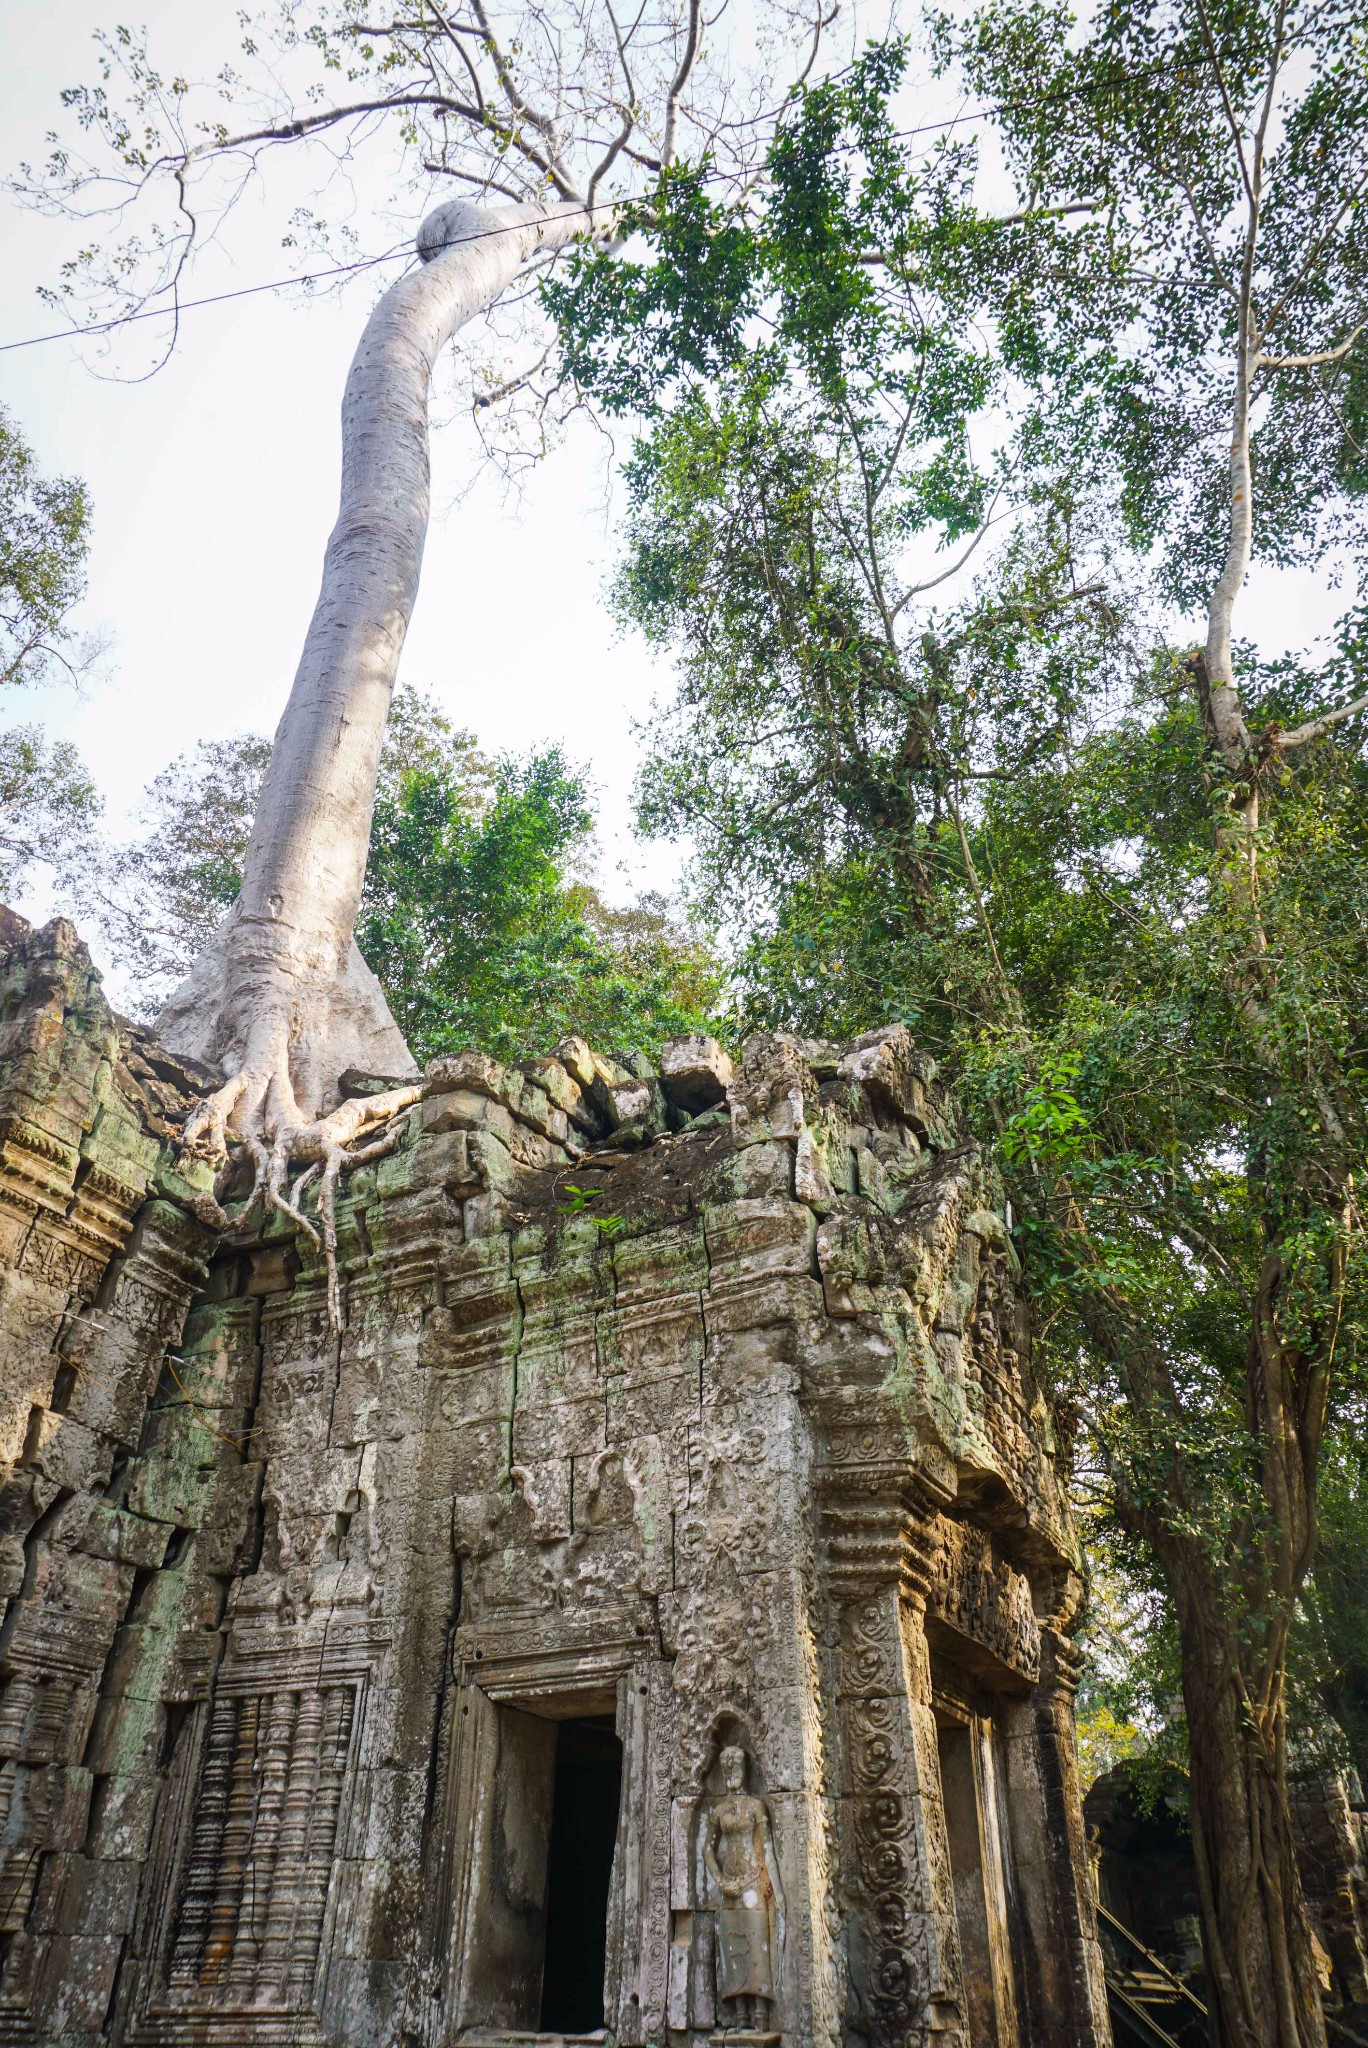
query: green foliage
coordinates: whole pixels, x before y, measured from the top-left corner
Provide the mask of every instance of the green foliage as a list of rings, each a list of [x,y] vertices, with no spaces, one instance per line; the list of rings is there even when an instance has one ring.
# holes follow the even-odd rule
[[[358,945],[381,980],[398,1021],[419,1059],[474,1044],[505,1058],[548,1051],[566,1031],[577,1030],[602,1044],[653,1047],[672,1032],[696,1028],[715,1002],[718,978],[704,946],[649,899],[626,911],[607,908],[577,872],[586,857],[593,822],[585,781],[556,750],[491,763],[424,696],[402,689],[394,700],[380,767],[368,870],[357,927]],[[150,830],[130,845],[87,847],[64,862],[67,881],[82,909],[103,923],[114,953],[153,1014],[237,895],[269,742],[246,734],[226,742],[202,742],[153,781],[143,807]]]
[[[45,477],[12,421],[0,410],[0,685],[42,682],[52,675],[75,673],[69,615],[84,592],[91,512],[86,486],[74,479]]]
[[[154,1015],[237,895],[259,789],[270,754],[270,742],[255,734],[222,741],[203,741],[160,773],[147,788],[139,809],[148,829],[137,841],[113,845],[96,836],[72,848],[63,866],[64,881],[82,917],[97,923],[106,933],[111,954],[138,993],[149,1015]]]
[[[758,435],[782,466],[767,488],[798,482],[782,472],[800,444],[785,434],[782,457],[774,433],[799,425],[811,439],[807,476],[838,492],[857,531],[873,516],[886,536],[906,539],[935,525],[947,540],[975,529],[992,494],[996,458],[974,456],[967,425],[1000,391],[996,360],[968,323],[956,250],[967,221],[972,162],[963,148],[946,147],[919,163],[897,138],[888,104],[906,66],[907,48],[897,42],[870,47],[845,77],[816,84],[795,97],[793,118],[779,128],[766,165],[767,206],[758,220],[738,201],[719,206],[707,198],[708,165],[675,168],[622,223],[650,234],[653,261],[636,265],[600,251],[577,254],[565,278],[542,285],[542,301],[557,323],[565,368],[610,412],[674,412],[718,386],[728,393],[712,460],[724,460],[726,439]]]
[[[520,761],[503,760],[486,769],[481,787],[471,793],[441,764],[410,765],[388,779],[378,795],[357,943],[383,982],[400,1025],[417,1055],[430,1056],[474,1043],[504,1058],[544,1053],[569,1030],[604,1045],[653,1047],[673,1032],[696,1028],[714,993],[714,979],[702,948],[649,903],[634,915],[608,912],[574,870],[584,855],[592,825],[585,782],[554,748]]]
[[[997,110],[997,130],[1014,182],[1036,213],[1020,224],[984,230],[969,259],[1007,369],[1031,395],[1020,422],[1022,454],[1038,472],[1067,473],[1082,492],[1100,491],[1119,504],[1132,546],[1155,555],[1167,595],[1203,610],[1224,552],[1233,369],[1241,344],[1256,336],[1260,359],[1254,375],[1257,555],[1300,570],[1341,546],[1362,555],[1368,338],[1313,371],[1280,366],[1290,358],[1339,349],[1360,329],[1368,303],[1368,208],[1362,175],[1368,108],[1361,7],[1352,0],[1287,6],[1276,0],[1117,1],[1085,21],[1063,0],[987,0],[968,16],[938,16],[934,35],[941,65]],[[1241,327],[1250,180],[1258,180],[1258,230],[1248,269],[1251,327]],[[1089,202],[1088,210],[1046,218],[1046,209]]]
[[[757,185],[748,260],[729,215],[725,298],[702,267],[693,284],[715,311],[713,354],[671,346],[648,265],[608,295],[591,258],[555,304],[580,379],[644,414],[629,481],[619,613],[677,660],[678,685],[639,785],[642,824],[692,844],[692,886],[729,931],[743,1019],[832,1035],[896,1016],[958,1073],[963,1103],[1005,1166],[1046,1374],[1079,1421],[1102,1504],[1095,1532],[1156,1603],[1149,1642],[1170,1689],[1162,1717],[1138,1715],[1135,1672],[1095,1709],[1181,1740],[1177,1677],[1201,1706],[1233,1682],[1277,1763],[1283,1652],[1301,1566],[1299,1489],[1314,1478],[1324,1386],[1362,1384],[1362,1235],[1356,1196],[1368,1150],[1362,1021],[1368,1007],[1368,771],[1362,715],[1289,755],[1276,737],[1364,689],[1365,617],[1351,614],[1328,662],[1239,660],[1261,809],[1257,841],[1237,877],[1226,827],[1240,795],[1214,757],[1199,673],[1171,649],[1161,599],[1206,604],[1226,546],[1233,317],[1220,285],[1241,173],[1197,15],[1131,3],[1079,31],[1060,10],[993,0],[961,36],[942,24],[940,51],[997,103],[1022,211],[996,223],[974,212],[968,152],[943,146],[914,166],[887,118],[896,50],[796,97]],[[1347,61],[1348,13],[1331,7],[1303,36],[1276,148],[1256,292],[1267,334],[1300,351],[1339,342],[1365,304],[1362,68]],[[1362,537],[1349,435],[1361,358],[1309,375],[1263,366],[1254,450],[1263,558],[1315,560]],[[995,490],[1012,502],[1007,532],[970,589],[936,600],[928,551],[986,531]],[[1272,12],[1257,6],[1219,14],[1213,34],[1243,51],[1230,88],[1243,108],[1269,55]],[[1364,1585],[1345,1548],[1346,1597],[1314,1583],[1322,1634]],[[673,199],[645,227],[664,256]]]
[[[1327,1714],[1343,1735],[1348,1757],[1364,1786],[1368,1786],[1368,1600],[1365,1596],[1368,1559],[1368,1406],[1361,1385],[1341,1403],[1328,1444],[1320,1485],[1320,1539],[1311,1579],[1304,1596],[1295,1642],[1299,1706],[1305,1719]]]
[[[38,728],[29,726],[0,731],[0,888],[8,896],[22,886],[35,862],[63,869],[76,851],[88,845],[102,806],[77,751],[66,742],[50,742]]]
[[[41,683],[55,674],[76,675],[80,665],[68,617],[83,593],[91,511],[85,486],[75,480],[45,477],[12,421],[0,410],[0,685]],[[75,750],[68,743],[50,742],[36,726],[22,726],[0,733],[0,888],[9,895],[22,887],[35,863],[64,867],[86,844],[100,810],[99,799]]]

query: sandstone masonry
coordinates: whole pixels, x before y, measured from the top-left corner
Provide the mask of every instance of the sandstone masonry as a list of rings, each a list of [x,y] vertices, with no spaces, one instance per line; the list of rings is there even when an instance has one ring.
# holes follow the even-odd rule
[[[998,1188],[902,1027],[838,1048],[775,1035],[750,1041],[738,1066],[711,1040],[678,1041],[654,1069],[565,1041],[555,1058],[506,1069],[476,1052],[436,1063],[394,1153],[347,1180],[338,1209],[346,1327],[331,1331],[322,1263],[283,1218],[222,1220],[173,1142],[199,1077],[112,1016],[72,928],[8,923],[0,965],[0,2042],[59,2048],[424,2048],[541,2037],[658,2048],[1088,2048],[1110,2041],[1079,1804],[1071,1709],[1080,1578]]]

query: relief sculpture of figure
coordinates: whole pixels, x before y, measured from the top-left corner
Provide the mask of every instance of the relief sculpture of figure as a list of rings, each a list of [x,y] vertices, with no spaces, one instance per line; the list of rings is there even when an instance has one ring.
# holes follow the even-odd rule
[[[717,1913],[717,1988],[720,2018],[727,2031],[766,2032],[771,2007],[777,1997],[777,1920],[782,1901],[768,1807],[763,1799],[746,1793],[746,1753],[738,1747],[726,1747],[719,1754],[725,1792],[713,1800],[706,1821],[703,1846],[704,1864],[720,1900]]]

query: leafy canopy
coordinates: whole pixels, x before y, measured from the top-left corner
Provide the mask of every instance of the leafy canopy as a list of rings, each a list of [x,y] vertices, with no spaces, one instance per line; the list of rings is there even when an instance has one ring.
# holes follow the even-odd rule
[[[87,488],[75,479],[45,477],[13,421],[0,410],[0,685],[40,683],[55,675],[73,674],[71,613],[84,592],[91,512]]]
[[[1170,645],[1165,598],[1206,606],[1227,549],[1232,325],[1205,245],[1243,247],[1232,211],[1239,166],[1197,15],[1136,5],[1107,12],[1094,31],[1009,3],[940,44],[998,104],[1020,213],[991,220],[975,210],[970,152],[944,145],[916,165],[899,149],[888,108],[901,54],[885,52],[793,100],[750,215],[716,214],[724,257],[667,280],[694,248],[706,176],[680,177],[645,228],[661,261],[614,274],[590,257],[555,301],[570,363],[605,402],[640,414],[616,600],[622,615],[675,657],[679,682],[639,786],[642,822],[692,841],[695,888],[730,928],[745,1020],[831,1034],[900,1016],[960,1073],[962,1098],[1006,1169],[1044,1355],[1136,1563],[1163,1590],[1198,1698],[1203,1640],[1277,1751],[1285,1640],[1307,1554],[1304,1521],[1281,1489],[1313,1486],[1328,1391],[1331,1430],[1363,1377],[1362,1237],[1353,1200],[1368,1146],[1361,1019],[1368,1007],[1368,770],[1361,713],[1285,756],[1271,740],[1249,767],[1262,791],[1252,890],[1233,888],[1222,822],[1230,796],[1196,672]],[[1265,339],[1337,346],[1363,297],[1363,112],[1345,16],[1330,9],[1292,80],[1255,297]],[[1268,560],[1361,541],[1356,454],[1341,425],[1362,367],[1352,352],[1304,372],[1264,365],[1256,415],[1257,536]],[[1254,732],[1291,733],[1364,687],[1362,617],[1351,613],[1328,660],[1263,662],[1240,650],[1239,689]],[[974,586],[934,589],[934,554],[1011,510]],[[1270,50],[1271,11],[1223,15],[1214,34],[1245,37],[1238,103]],[[1195,216],[1182,182],[1200,156]]]
[[[1352,0],[1113,1],[1085,27],[1064,0],[988,0],[965,17],[940,14],[933,25],[938,64],[995,107],[995,127],[1014,184],[1033,209],[1025,221],[987,233],[972,248],[975,277],[1008,374],[1032,395],[1022,423],[1022,459],[1119,504],[1131,546],[1154,556],[1164,596],[1203,611],[1225,555],[1234,372],[1243,351],[1249,366],[1255,472],[1255,559],[1300,569],[1343,550],[1363,562],[1368,410],[1368,82],[1361,7]]]
[[[547,1051],[565,1031],[581,1031],[601,1043],[648,1048],[673,1031],[695,1028],[717,995],[717,975],[703,946],[650,901],[626,911],[608,909],[581,875],[593,825],[586,782],[554,748],[521,760],[488,761],[423,695],[402,689],[394,700],[379,776],[369,864],[356,935],[416,1056],[424,1059],[474,1043],[505,1058]],[[82,858],[68,863],[68,877],[82,908],[100,920],[150,1012],[155,1012],[235,898],[270,742],[246,734],[225,742],[204,742],[153,781],[144,804],[149,829],[140,840],[114,848],[88,841]]]

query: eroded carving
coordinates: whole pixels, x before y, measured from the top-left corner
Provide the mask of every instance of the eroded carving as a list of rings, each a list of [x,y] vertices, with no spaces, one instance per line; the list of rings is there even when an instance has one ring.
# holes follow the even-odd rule
[[[596,1816],[605,1855],[601,2025],[625,2048],[701,2048],[710,2034],[804,2048],[961,2048],[968,2013],[930,1679],[990,1728],[1003,1721],[1004,1806],[1021,1836],[1019,1965],[1030,2040],[1086,2048],[1102,2040],[1068,1717],[1075,1552],[1052,1471],[1049,1426],[991,1168],[955,1134],[951,1104],[901,1025],[839,1049],[779,1035],[752,1039],[733,1063],[713,1044],[680,1046],[656,1074],[566,1040],[554,1058],[507,1069],[472,1053],[444,1065],[390,1155],[348,1183],[336,1217],[348,1321],[330,1328],[322,1262],[285,1231],[225,1238],[215,1254],[192,1189],[140,1203],[138,1188],[180,1186],[165,1148],[192,1081],[112,1019],[69,926],[0,953],[0,1022],[19,1020],[0,1080],[0,1426],[10,1478],[0,1502],[1,2037],[73,2048],[440,2048],[489,2028],[535,2036],[551,1915],[548,1833],[562,1728],[621,1761],[620,1809]],[[567,1211],[566,1173],[596,1198]]]
[[[747,1759],[745,1749],[731,1744],[720,1752],[719,1765],[725,1790],[710,1800],[703,1826],[702,1851],[716,1916],[716,1976],[719,2019],[724,2031],[747,2030],[762,2034],[769,2031],[778,1985],[777,1953],[782,1902],[769,1808],[765,1800],[746,1791]]]

